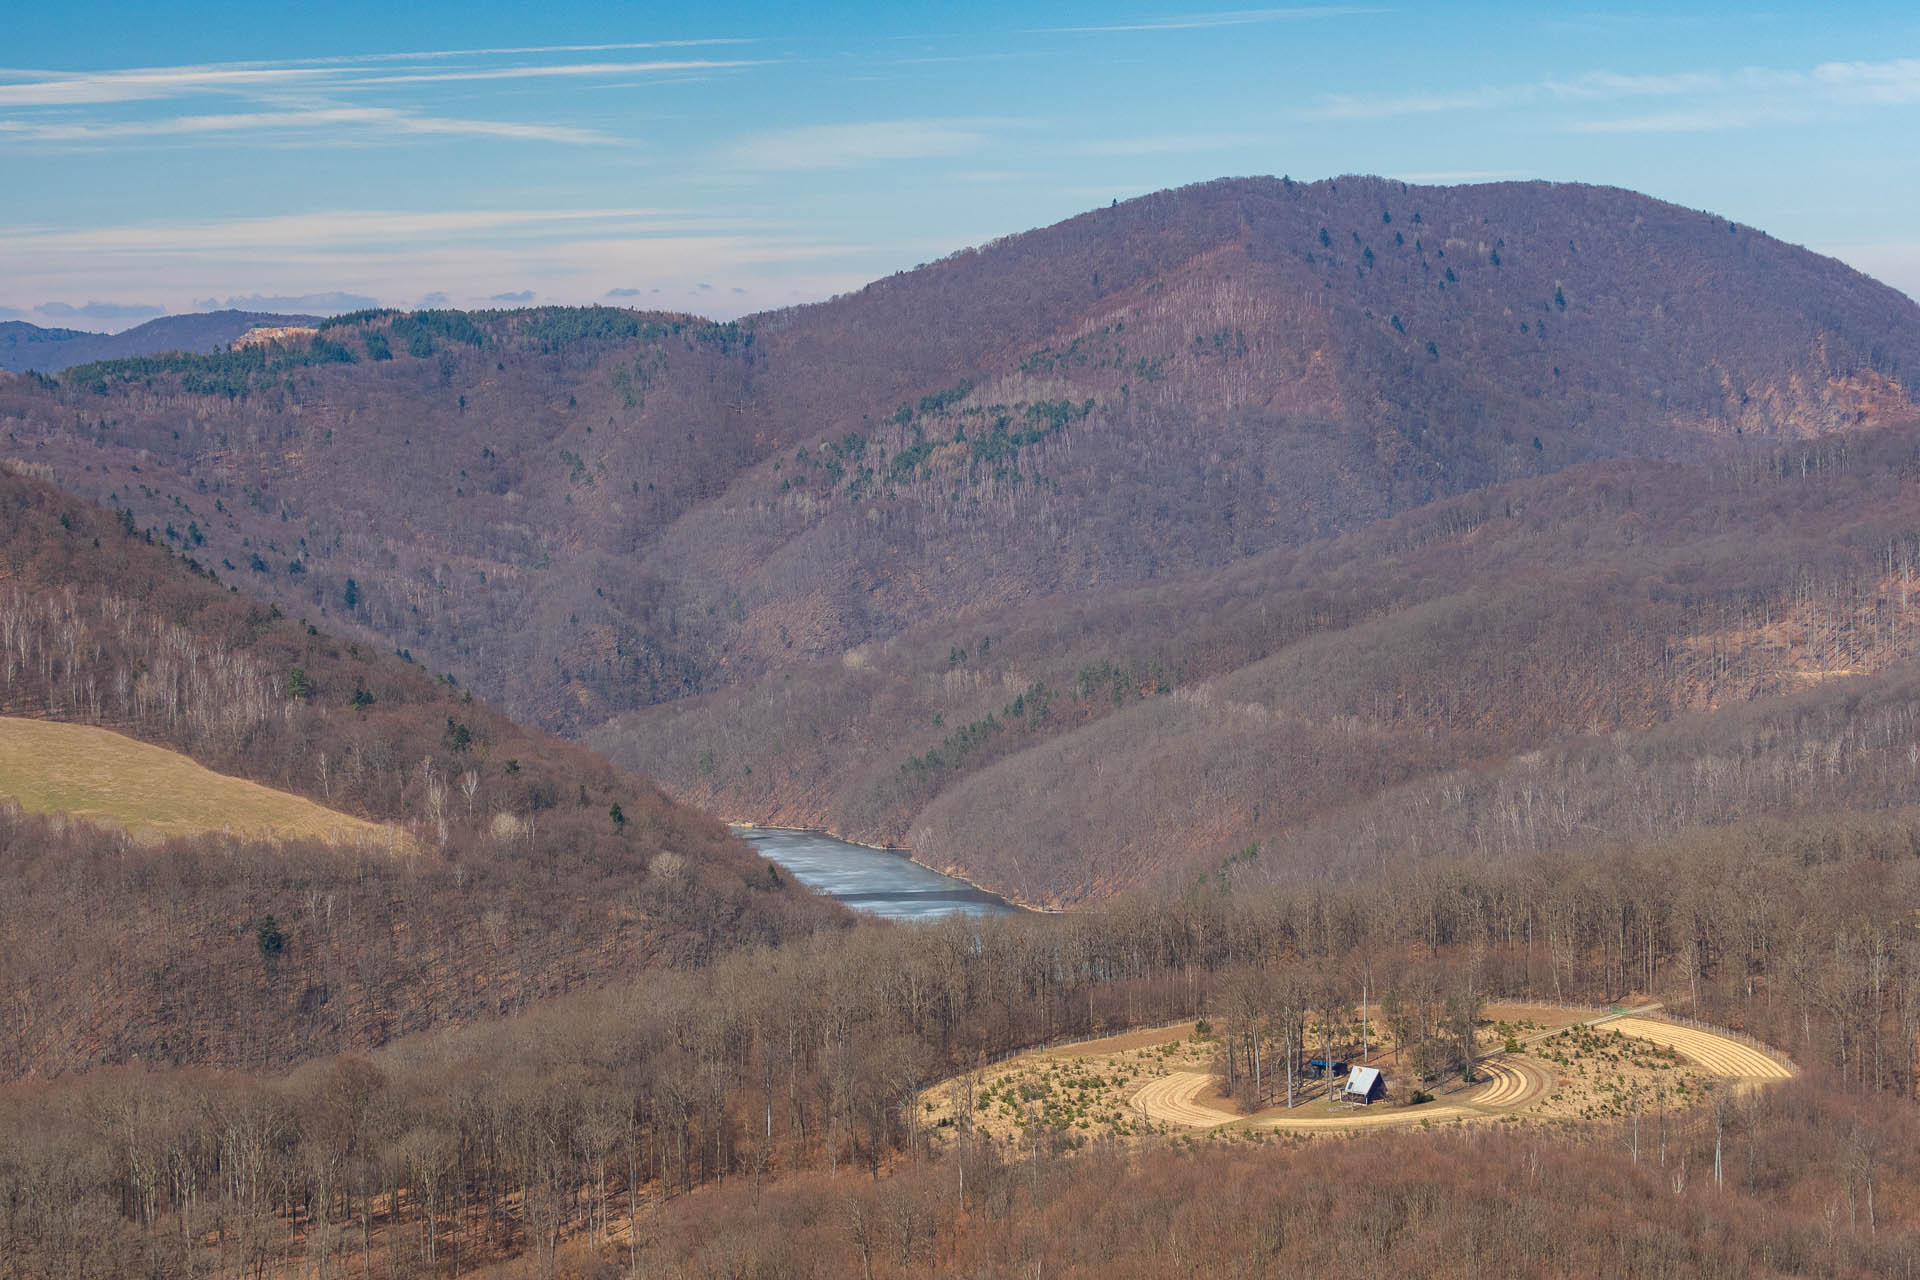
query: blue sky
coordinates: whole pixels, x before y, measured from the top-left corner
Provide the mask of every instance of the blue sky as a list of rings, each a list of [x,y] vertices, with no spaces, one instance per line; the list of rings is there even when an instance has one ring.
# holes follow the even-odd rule
[[[1159,3],[975,5],[938,12],[877,5],[467,3],[16,6],[0,39],[0,317],[100,329],[211,305],[498,305],[600,301],[729,316],[829,296],[889,272],[1124,197],[1222,175],[1376,173],[1433,183],[1531,177],[1616,184],[1717,213],[1823,251],[1920,296],[1920,6],[1655,5],[1571,10],[1551,3],[1342,5],[1228,10]]]

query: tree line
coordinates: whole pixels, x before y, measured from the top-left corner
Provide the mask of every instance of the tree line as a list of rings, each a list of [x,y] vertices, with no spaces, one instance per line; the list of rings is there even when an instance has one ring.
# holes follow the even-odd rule
[[[1664,1154],[1634,1147],[1622,1126],[1594,1125],[1552,1135],[1491,1128],[1381,1133],[1298,1145],[1278,1139],[1100,1146],[1068,1154],[978,1144],[900,1166],[877,1182],[810,1172],[767,1188],[745,1179],[641,1213],[641,1274],[694,1277],[972,1276],[1002,1278],[1084,1273],[1149,1280],[1171,1274],[1226,1278],[1295,1274],[1436,1276],[1635,1275],[1884,1277],[1920,1262],[1920,1165],[1913,1156],[1920,1131],[1911,1103],[1833,1094],[1812,1081],[1744,1095],[1719,1133],[1709,1123],[1675,1127]],[[631,1274],[620,1251],[582,1235],[556,1257],[557,1273],[592,1280]],[[525,1263],[485,1269],[500,1280],[538,1271]]]

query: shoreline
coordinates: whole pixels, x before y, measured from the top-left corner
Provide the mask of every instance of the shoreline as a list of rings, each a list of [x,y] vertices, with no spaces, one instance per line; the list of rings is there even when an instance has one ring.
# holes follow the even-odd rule
[[[1020,912],[1044,916],[1060,916],[1066,912],[1033,906],[979,884],[962,875],[926,864],[915,857],[910,849],[897,846],[877,846],[851,839],[824,827],[798,827],[730,819],[722,819],[732,831],[762,831],[823,836],[844,844],[898,856],[930,872],[956,881],[993,898]]]

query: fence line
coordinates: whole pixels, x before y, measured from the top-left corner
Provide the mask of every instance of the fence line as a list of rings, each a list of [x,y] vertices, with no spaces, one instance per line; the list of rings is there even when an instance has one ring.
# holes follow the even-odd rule
[[[1136,1033],[1166,1030],[1188,1023],[1204,1020],[1206,1015],[1202,1013],[1194,1016],[1176,1018],[1167,1022],[1151,1024],[1135,1024],[1086,1035],[1074,1034],[1066,1035],[1034,1044],[993,1051],[984,1055],[983,1059],[965,1067],[960,1074],[1029,1054],[1050,1051]]]

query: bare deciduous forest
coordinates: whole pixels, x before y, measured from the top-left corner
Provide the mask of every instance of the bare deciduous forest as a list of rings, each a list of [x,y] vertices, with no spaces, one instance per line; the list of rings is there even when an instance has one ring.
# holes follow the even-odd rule
[[[1892,428],[1708,464],[1593,464],[1432,505],[1343,538],[1274,551],[1215,574],[979,611],[962,622],[919,627],[840,662],[773,674],[729,691],[629,715],[588,739],[636,760],[701,802],[763,820],[823,816],[835,829],[908,844],[922,858],[1030,902],[1079,903],[1139,882],[1182,883],[1197,875],[1293,876],[1305,868],[1370,875],[1410,848],[1462,852],[1536,849],[1602,834],[1644,834],[1741,816],[1903,803],[1911,782],[1911,661],[1915,651],[1913,430]]]
[[[1415,772],[1527,748],[1561,732],[1636,727],[1798,679],[1748,659],[1738,673],[1712,665],[1753,638],[1713,630],[1720,617],[1790,622],[1788,598],[1863,592],[1878,551],[1829,519],[1825,545],[1767,517],[1810,505],[1783,485],[1756,496],[1735,480],[1545,479],[1579,464],[1638,457],[1766,472],[1788,443],[1912,420],[1920,311],[1893,290],[1743,226],[1620,191],[1543,183],[1437,188],[1352,177],[1324,183],[1235,179],[1159,194],[961,253],[830,302],[724,324],[611,309],[356,314],[334,320],[305,348],[100,363],[0,385],[0,444],[18,464],[115,510],[285,611],[452,672],[514,714],[577,735],[728,817],[807,823],[924,847],[929,858],[1030,902],[1087,901],[1145,874],[1188,875],[1325,807],[1319,782],[1234,776],[1235,730],[1218,724],[1128,734],[1215,758],[1167,789],[1239,810],[1209,825],[1168,809],[1156,825],[1084,805],[1058,868],[1023,849],[1013,866],[965,820],[988,790],[1068,774],[1066,733],[1131,697],[1200,688],[1317,631],[1428,631],[1412,652],[1353,635],[1404,674],[1449,662],[1436,622],[1459,638],[1518,600],[1531,632],[1503,637],[1509,668],[1458,672],[1451,689],[1402,690],[1357,668],[1338,677],[1366,706],[1335,713],[1410,729],[1439,720],[1450,736]],[[1452,505],[1453,546],[1400,547],[1398,588],[1374,567],[1373,522],[1491,486],[1525,508],[1512,532],[1557,529],[1556,554],[1510,564],[1462,549],[1497,540],[1510,514]],[[1085,632],[1042,653],[997,646],[1063,617]],[[1735,555],[1759,537],[1806,576],[1793,583]],[[1358,761],[1328,785],[1394,785],[1407,770]],[[1152,847],[1097,866],[1116,831],[1150,832]],[[1639,676],[1651,650],[1688,687],[1652,689]],[[1442,619],[1381,617],[1474,590]],[[1807,642],[1817,667],[1841,666],[1819,642],[1852,631],[1835,623]],[[974,783],[996,761],[1059,737],[1063,743]],[[1249,810],[1277,786],[1288,821]],[[1717,524],[1682,509],[1704,484]],[[1419,756],[1405,743],[1361,743],[1351,751]],[[1712,585],[1726,570],[1755,600]]]
[[[827,303],[725,323],[608,308],[355,313],[287,346],[108,361],[0,384],[0,714],[94,723],[409,834],[409,850],[202,837],[163,842],[0,806],[0,1276],[186,1276],[1271,1274],[1904,1274],[1919,1256],[1920,700],[1914,573],[1920,554],[1920,310],[1890,289],[1747,228],[1617,191],[1530,183],[1457,188],[1229,181],[1152,196],[960,254]],[[1539,1123],[1325,1138],[1102,1138],[1031,1108],[1000,1138],[934,1115],[926,1089],[967,1092],[979,1068],[1039,1045],[1200,1018],[1229,1095],[1252,1107],[1272,1085],[1245,1065],[1360,1055],[1363,998],[1393,1031],[1398,1090],[1472,1076],[1476,1014],[1500,998],[1593,1008],[1649,1001],[1789,1054],[1801,1079]],[[885,926],[801,891],[708,812],[910,843],[920,859],[1062,913]]]
[[[11,1273],[260,1274],[293,1257],[338,1274],[433,1274],[511,1255],[544,1274],[564,1255],[624,1266],[627,1223],[639,1213],[646,1268],[778,1275],[799,1256],[827,1261],[863,1246],[841,1215],[873,1215],[866,1241],[892,1274],[1112,1250],[1142,1268],[1166,1242],[1153,1223],[1061,1225],[1114,1176],[1159,1185],[1157,1215],[1256,1214],[1225,1239],[1283,1220],[1282,1236],[1224,1249],[1200,1271],[1239,1274],[1241,1247],[1284,1259],[1334,1249],[1309,1189],[1315,1170],[1352,1168],[1377,1218],[1408,1196],[1402,1247],[1493,1210],[1476,1196],[1520,1178],[1531,1225],[1519,1237],[1449,1240],[1454,1256],[1512,1269],[1520,1241],[1551,1238],[1567,1258],[1625,1267],[1617,1220],[1554,1220],[1554,1207],[1592,1194],[1643,1226],[1676,1214],[1687,1230],[1645,1234],[1669,1267],[1712,1255],[1732,1275],[1757,1253],[1782,1274],[1864,1273],[1920,1250],[1909,1145],[1920,1020],[1920,949],[1910,915],[1920,874],[1920,827],[1909,810],[1882,818],[1770,823],[1513,862],[1415,862],[1375,882],[1122,899],[1097,912],[837,932],[550,1000],[517,1017],[407,1038],[365,1057],[322,1058],[282,1078],[124,1068],[9,1092],[1,1233]],[[1281,1037],[1286,1010],[1244,993],[1300,990],[1344,1054],[1360,1032],[1347,1013],[1369,966],[1375,999],[1402,1010],[1510,996],[1603,1003],[1659,991],[1674,1010],[1748,1030],[1792,1052],[1811,1083],[1711,1110],[1646,1116],[1639,1168],[1629,1168],[1618,1122],[1570,1123],[1566,1131],[1444,1138],[1415,1133],[1234,1155],[1283,1183],[1258,1201],[1209,1199],[1175,1143],[1089,1154],[1072,1124],[1029,1125],[1013,1144],[920,1126],[918,1093],[949,1075],[1029,1044],[1211,1012],[1226,1037]],[[1769,1231],[1737,1247],[1719,1235],[1768,1203]],[[1457,1069],[1440,1016],[1427,1069]],[[1709,1159],[1714,1113],[1731,1151],[1716,1179]],[[808,1224],[797,1240],[776,1225],[791,1215]],[[1463,1218],[1438,1213],[1464,1193]]]
[[[1566,1275],[1818,1275],[1872,1277],[1903,1274],[1915,1252],[1914,1223],[1903,1211],[1920,1189],[1910,1107],[1832,1097],[1796,1083],[1789,1092],[1755,1097],[1740,1113],[1721,1186],[1713,1184],[1713,1134],[1695,1126],[1670,1142],[1665,1161],[1630,1158],[1623,1135],[1611,1130],[1575,1142],[1485,1131],[1283,1147],[1164,1151],[1149,1161],[1103,1150],[1062,1159],[994,1151],[973,1156],[963,1198],[953,1164],[913,1166],[882,1182],[857,1186],[811,1174],[780,1195],[757,1194],[744,1182],[668,1211],[647,1232],[658,1267],[670,1275],[805,1276],[954,1274],[995,1278],[1081,1272],[1122,1277],[1416,1274],[1435,1277]],[[581,1249],[570,1273],[595,1276],[593,1254]]]

